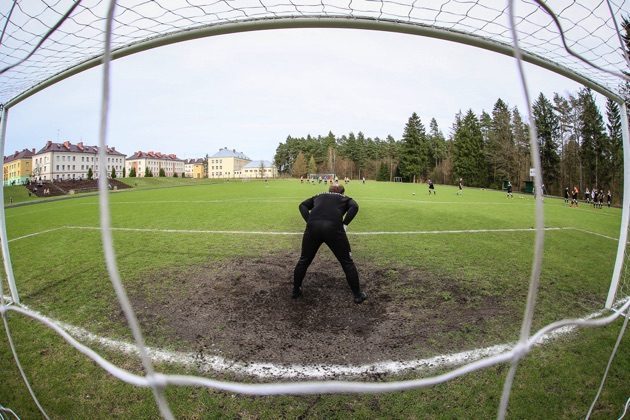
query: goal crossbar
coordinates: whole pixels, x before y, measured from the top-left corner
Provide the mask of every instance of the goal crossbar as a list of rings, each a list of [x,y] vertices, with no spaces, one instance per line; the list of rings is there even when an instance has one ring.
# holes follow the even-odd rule
[[[323,16],[314,18],[295,18],[259,19],[211,25],[167,34],[136,42],[113,50],[110,56],[113,60],[163,46],[196,39],[214,36],[264,30],[302,28],[338,28],[372,30],[415,35],[450,41],[483,49],[509,56],[514,56],[514,46],[467,33],[424,25],[378,19],[338,17],[329,17]],[[597,92],[618,102],[623,101],[615,92],[601,84],[565,66],[560,65],[533,53],[522,51],[523,60],[569,78],[590,88]],[[102,64],[103,57],[99,54],[39,82],[34,86],[17,95],[4,103],[5,108],[12,107],[38,92],[67,78]]]

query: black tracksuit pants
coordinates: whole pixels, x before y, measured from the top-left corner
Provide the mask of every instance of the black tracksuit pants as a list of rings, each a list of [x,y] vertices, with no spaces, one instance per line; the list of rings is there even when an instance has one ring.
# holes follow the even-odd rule
[[[360,288],[358,274],[356,267],[352,259],[350,245],[342,224],[328,221],[316,221],[308,223],[303,236],[302,242],[301,255],[294,271],[294,288],[300,288],[307,270],[322,243],[326,243],[342,266],[349,286],[355,296],[361,292]]]

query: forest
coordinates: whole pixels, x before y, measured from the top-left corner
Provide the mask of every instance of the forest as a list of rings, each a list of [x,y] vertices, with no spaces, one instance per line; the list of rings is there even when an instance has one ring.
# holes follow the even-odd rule
[[[399,177],[406,182],[426,182],[427,178],[442,184],[456,184],[461,177],[466,186],[500,189],[505,181],[509,181],[519,190],[524,190],[525,182],[531,180],[530,128],[517,107],[511,107],[499,97],[490,113],[483,111],[479,114],[470,109],[456,114],[446,137],[434,118],[430,120],[427,128],[418,115],[413,112],[404,126],[402,138],[396,139],[389,134],[385,139],[367,137],[362,131],[337,136],[331,132],[324,136],[289,137],[277,147],[274,160],[280,174],[296,177],[319,173],[334,173],[341,178],[358,179],[362,178],[386,181]],[[585,88],[573,95],[545,97],[541,92],[532,105],[532,112],[543,172],[543,181],[549,194],[559,194],[567,187],[571,190],[575,185],[582,191],[588,188],[611,189],[614,197],[620,198],[623,179],[623,158],[620,105],[608,98],[604,113],[598,108],[592,90]]]

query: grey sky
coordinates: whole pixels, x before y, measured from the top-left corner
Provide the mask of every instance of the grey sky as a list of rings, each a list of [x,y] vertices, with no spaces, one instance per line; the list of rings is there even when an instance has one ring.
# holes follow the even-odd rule
[[[114,61],[112,71],[112,99],[108,144],[129,155],[138,150],[174,153],[183,158],[201,157],[222,147],[234,148],[254,159],[272,159],[276,148],[287,136],[326,135],[330,129],[336,136],[362,130],[366,136],[384,138],[389,134],[400,139],[405,123],[412,112],[417,111],[426,127],[433,116],[447,137],[456,112],[470,108],[478,114],[483,110],[490,111],[499,96],[526,117],[526,110],[514,59],[479,49],[449,42],[407,35],[343,29],[291,29],[224,35],[159,48]],[[6,154],[21,148],[41,148],[47,140],[98,143],[101,68],[96,68],[73,77],[41,92],[12,108],[8,118]],[[527,76],[533,100],[542,91],[549,99],[555,91],[562,94],[576,93],[580,85],[548,71],[527,65]]]

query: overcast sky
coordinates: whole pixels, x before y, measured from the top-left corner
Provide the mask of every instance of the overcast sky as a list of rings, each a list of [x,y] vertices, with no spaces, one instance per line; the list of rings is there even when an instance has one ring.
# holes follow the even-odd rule
[[[336,136],[361,131],[367,136],[384,138],[390,134],[398,140],[411,113],[416,111],[427,128],[433,117],[447,137],[458,110],[490,111],[499,96],[512,107],[517,106],[525,119],[526,110],[514,59],[477,48],[410,35],[343,29],[288,29],[217,36],[159,48],[114,61],[112,69],[112,98],[108,143],[129,156],[137,150],[174,153],[181,158],[203,157],[225,147],[243,152],[252,159],[272,160],[277,146],[289,136],[325,135],[331,130]],[[98,141],[101,79],[102,71],[99,67],[70,78],[31,97],[10,109],[5,154],[25,148],[40,148],[49,140],[96,145]],[[542,91],[550,100],[554,92],[576,94],[581,85],[553,73],[528,65],[526,74],[533,99]]]

